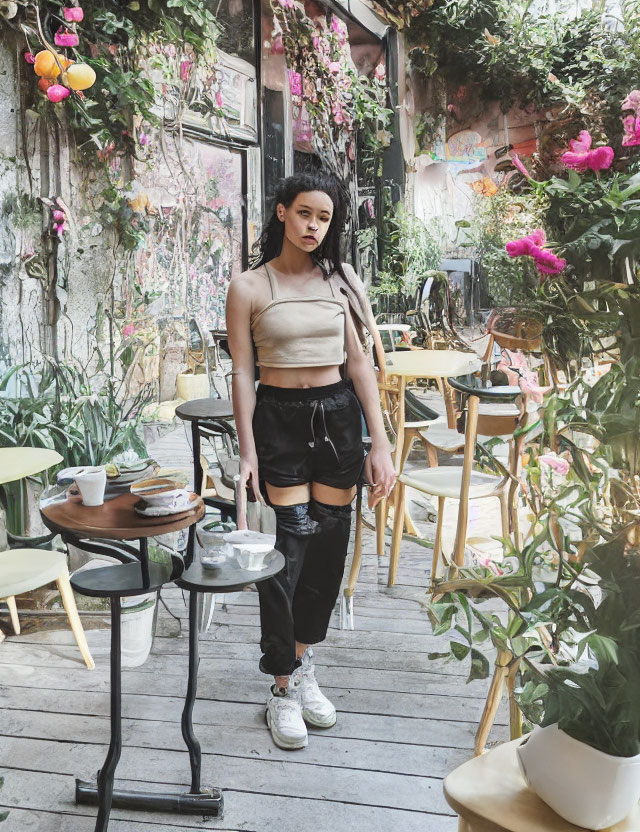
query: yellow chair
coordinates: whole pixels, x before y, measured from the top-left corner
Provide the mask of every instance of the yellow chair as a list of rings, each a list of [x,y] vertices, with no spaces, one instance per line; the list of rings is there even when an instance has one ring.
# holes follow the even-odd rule
[[[68,619],[79,649],[87,667],[92,670],[95,665],[90,653],[77,609],[73,592],[70,585],[66,554],[62,552],[36,549],[14,549],[0,553],[0,600],[5,600],[9,608],[13,628],[16,635],[20,634],[20,626],[15,597],[24,593],[38,589],[53,581],[57,584]]]

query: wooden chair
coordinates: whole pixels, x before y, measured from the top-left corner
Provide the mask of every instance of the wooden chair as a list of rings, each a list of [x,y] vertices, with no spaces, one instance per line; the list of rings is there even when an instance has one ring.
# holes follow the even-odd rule
[[[24,593],[38,589],[53,581],[57,584],[66,613],[77,644],[87,668],[93,669],[95,665],[90,653],[69,580],[66,554],[58,551],[25,548],[10,550],[0,553],[0,599],[5,600],[9,608],[13,628],[16,635],[20,634],[20,626],[15,597]]]
[[[507,470],[502,476],[473,469],[479,431],[484,436],[512,436],[517,427],[523,425],[526,417],[520,389],[511,387],[477,388],[455,379],[449,379],[448,383],[466,398],[464,460],[461,468],[447,466],[405,471],[401,470],[396,486],[395,512],[388,580],[389,587],[395,583],[404,524],[406,485],[438,499],[438,515],[431,576],[432,585],[438,579],[442,554],[442,537],[445,502],[447,498],[459,499],[459,509],[455,543],[451,566],[463,566],[470,500],[494,496],[500,501],[502,537],[507,538],[510,532],[509,486],[511,479]],[[512,446],[509,462],[509,470],[515,473],[517,464],[515,450]],[[480,414],[480,398],[485,404],[493,405]],[[495,404],[512,406],[506,409],[496,409]],[[404,460],[408,454],[408,449],[403,448]],[[518,400],[521,406],[513,406]]]

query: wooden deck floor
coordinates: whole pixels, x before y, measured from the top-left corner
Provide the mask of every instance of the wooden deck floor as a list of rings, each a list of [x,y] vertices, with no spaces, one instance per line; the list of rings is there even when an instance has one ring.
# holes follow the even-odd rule
[[[360,829],[405,832],[454,832],[458,825],[442,795],[442,777],[470,756],[487,682],[464,683],[463,667],[429,661],[426,654],[445,647],[446,639],[434,637],[420,600],[424,598],[429,551],[412,543],[404,543],[397,586],[386,589],[386,561],[367,553],[355,597],[355,631],[340,631],[337,610],[327,641],[315,650],[319,681],[339,710],[337,726],[327,731],[311,730],[309,747],[291,753],[275,748],[263,720],[268,679],[258,671],[258,612],[256,591],[242,593],[231,603],[217,607],[210,632],[202,635],[198,698],[193,721],[203,749],[203,784],[221,786],[225,792],[225,818],[205,821],[198,817],[113,811],[110,827],[115,832],[166,832],[190,829],[235,830],[246,832],[353,832]],[[88,638],[97,666],[93,672],[85,670],[68,630],[46,630],[25,619],[25,632],[0,644],[0,776],[4,776],[0,806],[11,810],[1,832],[76,832],[93,829],[94,808],[74,805],[74,777],[92,779],[103,760],[109,737],[108,629],[89,629]],[[187,654],[186,609],[179,589],[165,586],[162,596],[178,621],[162,611],[152,655],[141,668],[124,670],[123,734],[125,746],[117,774],[120,786],[140,789],[147,782],[188,788],[188,761],[180,733],[180,715],[186,682]],[[505,715],[502,711],[491,739],[506,738]],[[367,534],[364,552],[373,552],[372,536]]]

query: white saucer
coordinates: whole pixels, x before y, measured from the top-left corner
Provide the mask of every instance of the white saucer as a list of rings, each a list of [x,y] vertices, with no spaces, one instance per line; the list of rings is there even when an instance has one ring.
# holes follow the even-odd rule
[[[137,503],[133,506],[134,510],[138,515],[146,517],[157,517],[173,515],[185,513],[191,509],[196,507],[198,501],[190,500],[177,507],[156,506],[148,505],[144,507],[139,507]]]

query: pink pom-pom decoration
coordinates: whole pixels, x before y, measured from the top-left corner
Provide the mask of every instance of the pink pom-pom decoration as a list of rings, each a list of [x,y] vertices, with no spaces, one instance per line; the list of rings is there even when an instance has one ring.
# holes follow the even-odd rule
[[[84,10],[80,7],[75,6],[73,7],[64,7],[63,11],[66,22],[81,22],[84,17]]]
[[[47,89],[46,93],[50,101],[57,103],[61,101],[70,95],[70,90],[63,86],[58,84],[54,84]]]
[[[56,45],[62,47],[74,47],[79,45],[79,36],[76,34],[67,30],[59,31],[55,34],[54,39]]]
[[[28,52],[24,53],[24,58],[27,63],[31,64],[35,64],[35,57],[31,52]]]

